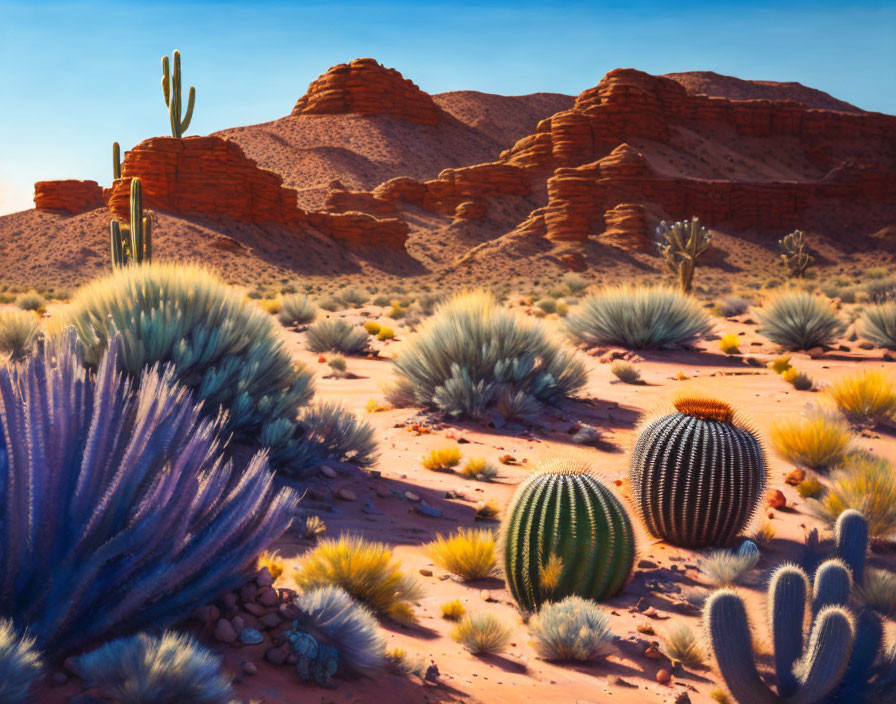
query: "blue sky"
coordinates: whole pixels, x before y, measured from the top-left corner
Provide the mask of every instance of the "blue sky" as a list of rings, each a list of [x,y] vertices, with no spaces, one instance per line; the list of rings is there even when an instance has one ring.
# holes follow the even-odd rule
[[[111,143],[117,139],[125,149],[145,138],[168,133],[168,120],[160,86],[160,57],[176,48],[182,50],[184,81],[197,87],[197,104],[189,134],[205,134],[223,128],[267,121],[287,114],[309,83],[331,65],[369,55],[400,71],[430,93],[468,89],[512,95],[543,91],[578,94],[615,67],[634,67],[653,73],[707,69],[744,78],[800,82],[867,109],[896,114],[896,4],[889,0],[863,2],[739,0],[735,2],[650,2],[646,0],[575,2],[441,2],[417,1],[312,3],[259,0],[255,2],[41,2],[0,0],[0,175],[0,214],[30,207],[34,180],[61,178],[91,178],[107,184],[111,178]]]

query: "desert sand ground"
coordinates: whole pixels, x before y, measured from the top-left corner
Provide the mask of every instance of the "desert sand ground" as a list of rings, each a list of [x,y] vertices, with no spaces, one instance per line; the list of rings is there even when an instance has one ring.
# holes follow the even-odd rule
[[[262,656],[267,645],[229,647],[223,651],[227,665],[237,672],[245,660],[254,663],[258,672],[241,677],[235,689],[244,700],[274,704],[301,702],[486,702],[605,703],[673,702],[684,692],[694,704],[712,701],[708,694],[722,683],[709,658],[705,669],[675,668],[669,685],[656,682],[660,669],[673,669],[668,659],[644,655],[669,623],[680,618],[700,630],[699,602],[709,591],[697,569],[701,554],[669,546],[648,536],[638,522],[628,498],[628,461],[640,417],[685,388],[722,398],[752,420],[762,439],[776,416],[799,414],[810,404],[827,402],[823,391],[797,391],[764,364],[779,355],[776,347],[757,334],[750,312],[733,319],[714,318],[716,334],[739,334],[743,356],[724,356],[716,340],[707,340],[691,351],[643,353],[632,358],[642,372],[643,385],[622,384],[610,371],[609,356],[585,355],[590,379],[579,401],[559,410],[536,430],[508,427],[499,431],[476,424],[454,423],[412,408],[367,412],[371,398],[384,405],[383,387],[391,379],[391,362],[412,333],[405,323],[382,317],[386,311],[369,305],[360,309],[318,315],[339,315],[354,323],[378,319],[396,328],[397,340],[380,343],[369,357],[347,357],[350,378],[334,378],[320,356],[307,350],[303,332],[286,332],[296,356],[316,371],[319,399],[340,401],[374,425],[382,456],[371,473],[342,468],[336,478],[319,476],[310,482],[302,507],[326,521],[326,536],[353,533],[394,546],[396,559],[424,585],[425,596],[416,606],[416,625],[382,624],[389,649],[400,645],[422,673],[433,662],[440,673],[437,684],[426,682],[416,674],[391,671],[374,680],[339,681],[337,689],[325,689],[300,682],[290,667],[270,665]],[[464,584],[432,563],[422,546],[433,538],[474,524],[498,527],[496,522],[475,520],[476,505],[490,499],[505,507],[517,486],[542,459],[561,455],[583,457],[615,490],[632,514],[637,533],[636,570],[623,592],[605,605],[619,640],[617,654],[595,664],[553,664],[537,658],[522,620],[500,577]],[[808,513],[802,499],[783,479],[793,468],[768,448],[770,487],[784,492],[788,507],[777,511],[763,506],[756,520],[768,517],[776,530],[773,541],[762,549],[762,562],[739,591],[746,595],[758,643],[766,643],[765,590],[768,574],[781,562],[798,559],[807,530],[824,525]],[[459,598],[469,611],[489,610],[515,626],[512,645],[500,655],[473,657],[449,637],[454,624],[441,618],[440,604]],[[814,357],[793,353],[791,363],[822,387],[845,373],[868,368],[894,368],[894,362],[877,350],[865,350],[845,341],[842,349]],[[501,468],[494,482],[472,481],[456,474],[431,472],[420,464],[429,450],[457,446],[464,457],[483,457]],[[876,454],[896,460],[896,428],[862,433],[858,443]],[[274,548],[289,562],[315,545],[292,532]],[[582,422],[603,432],[599,447],[582,446],[571,442],[571,431]],[[41,692],[39,702],[63,702],[79,688],[71,683]],[[439,510],[441,517],[426,516],[414,510],[418,499]],[[896,568],[894,555],[874,553],[871,562]],[[519,296],[511,296],[508,303],[524,313]],[[288,568],[276,586],[290,587]],[[514,456],[516,465],[499,464],[502,455]],[[557,330],[561,321],[550,316],[545,324]],[[49,315],[59,315],[65,304],[51,306]],[[755,357],[762,366],[749,366],[745,357]],[[205,643],[221,648],[206,631]],[[761,664],[770,666],[767,647]]]

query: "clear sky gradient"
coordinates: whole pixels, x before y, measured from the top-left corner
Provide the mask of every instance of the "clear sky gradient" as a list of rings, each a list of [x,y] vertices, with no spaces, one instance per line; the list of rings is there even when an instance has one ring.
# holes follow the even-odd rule
[[[862,2],[741,0],[687,3],[643,0],[575,2],[498,1],[458,2],[415,0],[315,3],[260,0],[253,2],[41,2],[37,0],[0,1],[0,214],[30,208],[34,180],[65,178],[94,179],[105,185],[111,180],[111,142],[118,140],[125,150],[145,138],[170,133],[160,85],[160,57],[177,47],[182,53],[185,85],[197,86],[196,110],[188,134],[203,134],[230,127],[267,121],[286,115],[313,79],[334,64],[369,56],[397,69],[429,93],[468,89],[511,95],[545,91],[575,94],[594,85],[613,67],[633,67],[655,74],[693,70],[710,70],[743,78],[802,82],[866,109],[896,114],[896,1],[882,0]]]

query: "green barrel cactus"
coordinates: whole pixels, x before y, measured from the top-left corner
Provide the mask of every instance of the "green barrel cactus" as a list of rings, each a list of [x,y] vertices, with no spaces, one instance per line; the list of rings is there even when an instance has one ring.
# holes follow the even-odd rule
[[[633,528],[625,509],[610,489],[591,473],[587,464],[572,460],[559,459],[541,464],[535,473],[519,486],[507,510],[502,528],[501,547],[506,582],[511,593],[523,610],[533,612],[545,601],[557,601],[573,595],[598,601],[607,599],[618,593],[631,573],[635,552]]]
[[[756,667],[751,632],[743,600],[734,590],[722,589],[713,594],[704,606],[704,618],[712,651],[726,685],[736,701],[751,704],[774,704],[784,701],[802,704],[821,702],[839,686],[848,665],[856,630],[851,615],[842,605],[826,605],[813,615],[808,643],[804,645],[804,625],[808,603],[812,597],[808,576],[796,565],[782,565],[772,576],[768,596],[768,619],[772,633],[777,692],[772,691],[761,679]],[[816,593],[828,591],[828,586],[816,584]]]
[[[736,420],[734,411],[728,404],[712,399],[696,397],[681,397],[675,403],[676,411],[648,422],[637,440],[630,462],[630,476],[635,506],[650,533],[675,545],[691,548],[726,546],[748,523],[761,502],[767,479],[767,467],[764,450],[753,432]]]

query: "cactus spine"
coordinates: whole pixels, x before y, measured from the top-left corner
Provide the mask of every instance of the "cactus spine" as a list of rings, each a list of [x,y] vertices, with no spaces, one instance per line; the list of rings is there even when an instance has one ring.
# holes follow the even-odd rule
[[[743,600],[731,589],[718,590],[707,602],[703,611],[711,647],[724,680],[735,699],[743,704],[773,704],[783,701],[805,704],[820,702],[838,686],[847,667],[855,634],[852,618],[846,610],[838,605],[825,606],[813,618],[808,644],[804,648],[803,631],[809,588],[808,578],[801,569],[793,565],[784,565],[774,572],[769,588],[768,607],[774,650],[774,659],[778,692],[773,692],[763,682],[756,669],[750,629]]]
[[[123,228],[117,220],[113,220],[110,225],[112,266],[119,267],[131,263],[140,263],[151,261],[152,251],[152,227],[151,218],[143,216],[142,195],[142,185],[139,178],[132,178],[130,184],[130,223]]]
[[[736,421],[734,411],[724,402],[711,399],[684,397],[675,402],[676,412],[665,415],[649,423],[640,434],[631,457],[630,474],[634,503],[649,532],[675,545],[692,548],[725,546],[747,525],[761,501],[766,484],[766,462],[763,449],[753,432]]]
[[[597,600],[609,599],[620,590],[630,574],[635,554],[633,529],[625,509],[611,491],[589,471],[587,465],[569,460],[555,460],[544,464],[518,488],[508,508],[502,528],[501,552],[508,588],[522,609],[531,612],[547,601],[555,601],[571,595]]]
[[[788,269],[791,276],[802,278],[814,259],[807,251],[807,244],[804,232],[800,230],[796,230],[779,241],[779,245],[782,251],[781,257]]]
[[[684,293],[689,294],[692,289],[692,284],[698,257],[711,247],[712,237],[696,216],[690,220],[677,222],[670,226],[665,221],[661,221],[657,229],[658,240],[657,246],[672,274],[678,277],[680,287]]]
[[[181,138],[188,128],[191,121],[195,100],[195,89],[192,85],[189,90],[187,110],[185,116],[181,118],[182,99],[181,84],[180,52],[176,49],[173,53],[173,74],[169,69],[169,60],[167,56],[162,58],[162,85],[166,105],[169,109],[172,134],[175,138]]]

